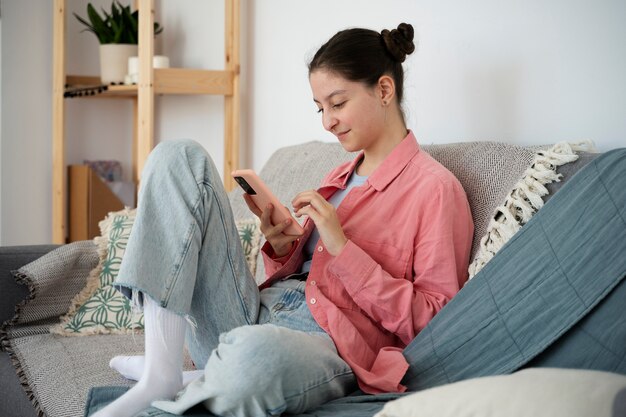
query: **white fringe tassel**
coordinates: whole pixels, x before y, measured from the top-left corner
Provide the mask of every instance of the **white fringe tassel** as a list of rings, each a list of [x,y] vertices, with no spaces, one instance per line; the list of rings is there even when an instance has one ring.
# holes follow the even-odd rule
[[[469,279],[473,278],[493,257],[513,235],[517,233],[544,204],[542,197],[549,193],[545,185],[554,182],[560,182],[562,175],[556,172],[557,167],[576,160],[580,157],[575,152],[597,152],[593,141],[588,140],[575,143],[559,142],[547,150],[542,150],[537,152],[530,167],[524,173],[522,178],[508,195],[502,205],[497,207],[495,213],[488,226],[486,235],[481,239],[479,249],[474,260],[469,267]]]

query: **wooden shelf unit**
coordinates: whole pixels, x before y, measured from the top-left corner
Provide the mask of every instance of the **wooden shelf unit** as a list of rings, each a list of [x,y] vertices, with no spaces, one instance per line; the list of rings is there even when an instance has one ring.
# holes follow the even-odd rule
[[[139,40],[138,44],[139,66],[139,76],[137,85],[112,85],[104,92],[87,98],[125,98],[133,101],[133,181],[138,184],[147,157],[154,146],[154,98],[156,94],[209,95],[224,95],[224,181],[227,191],[235,187],[230,173],[239,166],[240,102],[239,82],[240,66],[240,0],[225,0],[225,70],[207,70],[176,68],[152,69],[152,58],[154,54],[154,0],[135,0],[139,11]],[[53,45],[53,70],[52,175],[52,238],[54,243],[65,243],[68,235],[67,224],[67,168],[65,160],[65,111],[64,96],[66,85],[100,85],[100,77],[73,75],[65,75],[65,62],[66,0],[54,0]]]

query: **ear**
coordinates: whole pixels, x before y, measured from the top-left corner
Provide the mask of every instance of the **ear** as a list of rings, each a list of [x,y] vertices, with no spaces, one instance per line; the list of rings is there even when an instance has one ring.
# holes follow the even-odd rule
[[[382,104],[387,105],[391,103],[395,96],[395,84],[393,78],[387,75],[384,75],[379,78],[377,88],[378,86],[378,94]]]

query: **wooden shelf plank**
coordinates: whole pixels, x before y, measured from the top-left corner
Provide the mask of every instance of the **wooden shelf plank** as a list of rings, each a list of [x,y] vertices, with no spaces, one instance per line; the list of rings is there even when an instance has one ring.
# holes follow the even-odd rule
[[[109,85],[107,91],[102,93],[103,97],[112,96],[133,97],[137,97],[137,85]],[[98,96],[93,96],[96,97]]]
[[[170,95],[220,95],[229,96],[233,94],[233,87],[234,71],[222,70],[210,70],[175,68],[154,69],[154,86],[155,94]],[[137,97],[138,85],[108,85],[106,91],[96,95],[83,97],[99,98],[113,97]],[[66,76],[66,83],[70,88],[76,86],[97,86],[102,85],[99,77],[93,76],[70,75]]]
[[[99,76],[94,76],[72,75],[66,75],[65,83],[70,86],[77,85],[101,85],[101,80]]]
[[[110,99],[117,98],[133,99],[137,97],[137,86],[120,86],[108,87],[108,90],[99,92],[97,90],[98,86],[90,87],[81,88],[81,93],[71,88],[65,89],[66,97],[64,98],[89,98],[91,99],[106,98]]]
[[[233,91],[233,71],[189,69],[183,68],[160,68],[154,70],[155,94],[198,94],[221,95],[232,95]]]

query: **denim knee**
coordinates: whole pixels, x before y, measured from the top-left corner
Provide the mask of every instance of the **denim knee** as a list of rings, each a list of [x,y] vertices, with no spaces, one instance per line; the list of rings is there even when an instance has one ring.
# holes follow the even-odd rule
[[[163,169],[164,165],[167,165],[171,163],[180,163],[182,157],[182,160],[187,160],[190,155],[206,153],[206,150],[196,141],[189,139],[178,139],[174,140],[168,140],[158,143],[150,153],[147,164],[150,163],[159,167],[159,169]]]
[[[280,335],[282,328],[271,324],[263,325],[251,325],[239,327],[221,335],[219,344],[216,350],[217,355],[227,366],[233,378],[228,381],[234,385],[227,391],[234,391],[238,395],[244,396],[253,395],[261,389],[267,383],[274,381],[282,372],[281,349],[276,349],[281,340]],[[260,357],[263,359],[261,364]]]
[[[194,140],[186,139],[178,139],[176,140],[169,140],[159,143],[152,151],[149,156],[142,174],[142,181],[153,176],[160,178],[164,176],[172,178],[187,178],[183,173],[190,172],[196,184],[210,184],[208,183],[222,184],[221,178],[213,160],[204,147]]]
[[[206,378],[216,377],[216,384],[219,388],[219,394],[206,401],[205,405],[209,410],[218,415],[244,415],[248,416],[281,414],[286,407],[281,380],[281,376],[284,372],[281,356],[281,349],[275,349],[280,342],[281,328],[270,324],[258,325],[243,326],[221,335],[219,345],[212,354],[205,369]]]

